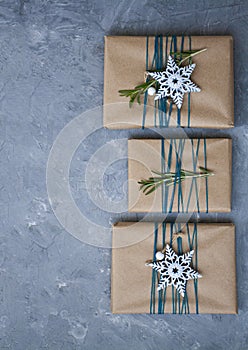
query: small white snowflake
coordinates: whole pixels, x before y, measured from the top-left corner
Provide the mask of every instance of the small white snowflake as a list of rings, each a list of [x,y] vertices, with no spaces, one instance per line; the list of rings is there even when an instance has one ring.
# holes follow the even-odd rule
[[[167,96],[171,97],[172,99],[179,109],[181,108],[183,101],[183,97],[185,93],[196,92],[200,92],[201,89],[189,79],[196,65],[194,64],[180,68],[176,64],[171,56],[169,56],[167,66],[165,71],[159,72],[148,72],[149,75],[156,80],[160,84],[159,89],[155,97],[155,100],[161,99]]]
[[[150,266],[154,269],[160,273],[160,277],[157,290],[161,290],[170,285],[173,285],[178,291],[183,298],[185,293],[186,284],[188,280],[193,279],[201,278],[202,276],[197,272],[190,267],[191,262],[193,254],[194,254],[194,250],[179,256],[175,253],[173,249],[168,245],[166,245],[166,254],[163,260],[150,263],[147,263],[146,266]]]

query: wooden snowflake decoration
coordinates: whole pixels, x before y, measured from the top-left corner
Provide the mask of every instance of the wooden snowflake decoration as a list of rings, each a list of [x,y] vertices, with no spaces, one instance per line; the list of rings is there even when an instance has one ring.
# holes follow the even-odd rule
[[[160,273],[160,277],[157,290],[161,290],[170,285],[173,285],[178,291],[183,298],[185,294],[186,284],[188,280],[193,279],[201,278],[202,276],[197,272],[190,267],[191,262],[194,251],[193,250],[182,255],[178,256],[170,246],[166,244],[166,252],[165,257],[160,251],[155,255],[158,257],[162,257],[162,260],[146,264],[146,266],[150,266],[154,269]]]
[[[172,99],[179,109],[181,108],[183,101],[183,97],[185,93],[196,92],[200,92],[201,89],[189,79],[196,65],[194,64],[179,68],[171,56],[169,56],[167,66],[165,71],[159,72],[148,72],[148,74],[160,84],[159,89],[155,97],[155,100],[161,99],[167,96],[172,98]]]

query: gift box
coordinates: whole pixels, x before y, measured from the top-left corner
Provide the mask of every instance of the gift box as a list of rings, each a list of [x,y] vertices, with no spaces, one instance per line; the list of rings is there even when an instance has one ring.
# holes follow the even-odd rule
[[[231,36],[175,36],[171,37],[167,36],[144,37],[140,36],[106,36],[105,41],[104,86],[104,126],[113,129],[148,127],[166,127],[170,126],[224,128],[233,127],[234,110],[233,76],[233,41]],[[166,67],[168,56],[174,57],[175,52],[183,54],[189,51],[207,49],[185,61],[182,65],[187,65],[192,62],[197,65],[191,76],[193,82],[201,88],[201,92],[185,94],[182,107],[179,112],[177,107],[168,100],[154,101],[154,96],[150,96],[146,93],[141,96],[140,104],[134,102],[130,109],[128,98],[121,96],[118,91],[125,89],[132,89],[146,80],[145,71],[160,71]]]
[[[111,305],[113,313],[173,313],[177,314],[192,313],[231,314],[237,313],[235,253],[235,228],[233,224],[198,224],[194,223],[183,224],[140,222],[136,223],[124,222],[113,225],[113,236],[111,290]],[[150,262],[156,260],[156,252],[161,251],[167,243],[179,257],[185,253],[194,250],[193,256],[189,267],[201,274],[201,278],[187,280],[184,297],[178,291],[178,286],[168,285],[158,292],[157,288],[161,277],[159,272],[149,266]]]
[[[184,213],[195,212],[230,212],[231,208],[231,188],[232,184],[231,180],[232,164],[232,140],[227,138],[220,138],[208,139],[134,139],[128,140],[128,208],[130,212],[161,212],[165,213],[176,212]],[[161,181],[153,192],[149,194],[142,192],[146,188],[141,186],[140,182],[151,182],[155,179],[166,179],[166,176],[172,176],[172,182]],[[190,172],[191,176],[186,177],[183,181],[184,171]],[[208,171],[208,175],[204,176],[204,171]]]

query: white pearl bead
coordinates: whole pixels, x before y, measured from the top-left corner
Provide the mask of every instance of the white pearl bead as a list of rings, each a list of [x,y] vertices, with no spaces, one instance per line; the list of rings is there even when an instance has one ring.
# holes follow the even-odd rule
[[[162,260],[164,258],[164,254],[160,251],[156,252],[156,259],[158,260]]]
[[[156,89],[153,87],[149,87],[147,91],[148,91],[148,95],[152,96],[156,93]]]

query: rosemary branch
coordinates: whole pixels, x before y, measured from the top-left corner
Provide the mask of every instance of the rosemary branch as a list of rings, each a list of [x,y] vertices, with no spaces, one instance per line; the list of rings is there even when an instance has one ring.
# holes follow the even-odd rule
[[[214,174],[214,173],[202,167],[199,167],[199,172],[194,172],[181,169],[179,173],[179,174],[173,172],[163,173],[155,171],[151,172],[158,176],[150,177],[147,179],[143,179],[137,182],[140,186],[140,190],[141,190],[147,195],[148,195],[153,192],[160,186],[163,184],[168,187],[172,185],[177,184],[190,178],[204,178],[215,175]]]
[[[193,50],[185,51],[181,53],[182,52],[173,52],[172,51],[171,56],[176,56],[175,58],[176,62],[179,66],[184,62],[189,59],[201,53],[206,51],[208,49],[206,48],[198,50]],[[179,59],[178,57],[179,55]]]
[[[145,93],[149,88],[150,87],[154,86],[156,82],[154,79],[151,79],[146,82],[142,84],[137,86],[133,89],[127,90],[119,90],[120,97],[121,96],[130,97],[129,105],[132,106],[132,105],[136,98],[137,100],[137,101],[140,105],[140,99],[141,95]]]
[[[156,80],[149,78],[148,79],[150,80],[148,80],[142,84],[135,86],[134,89],[128,89],[120,90],[118,91],[120,95],[121,96],[128,97],[130,98],[129,103],[129,107],[130,105],[130,108],[136,99],[139,105],[141,103],[140,99],[143,94],[150,88],[148,87],[156,87]],[[182,52],[172,52],[171,55],[175,57],[176,62],[179,66],[184,62],[189,59],[207,50],[205,47],[204,49],[198,50],[190,50]],[[161,70],[155,70],[158,71],[163,71],[163,69]]]

